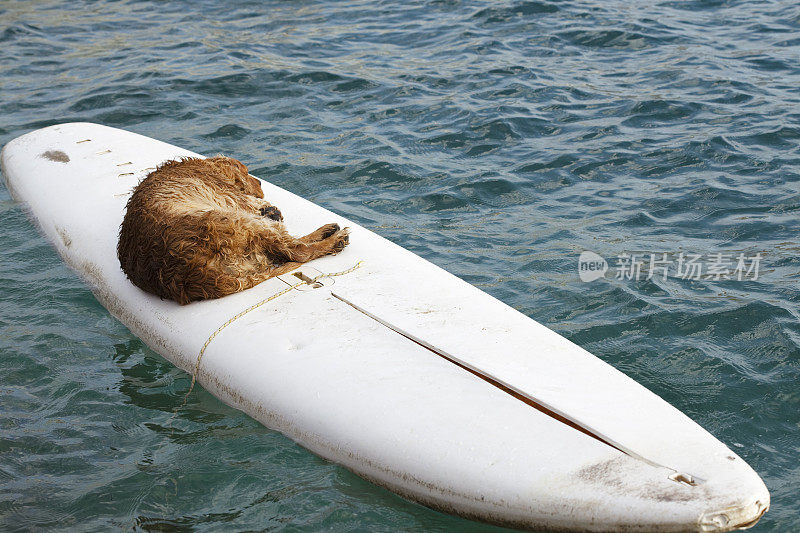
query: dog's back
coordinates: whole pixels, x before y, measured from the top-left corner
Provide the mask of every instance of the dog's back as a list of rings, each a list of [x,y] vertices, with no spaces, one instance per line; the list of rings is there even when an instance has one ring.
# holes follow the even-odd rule
[[[248,288],[283,271],[287,271],[310,259],[341,250],[347,243],[347,230],[340,230],[337,225],[327,225],[308,236],[298,239],[286,233],[279,210],[264,200],[260,182],[249,175],[244,164],[231,158],[216,157],[208,159],[190,158],[163,163],[136,187],[128,201],[118,244],[118,255],[122,269],[132,282],[145,291],[185,304],[195,300],[219,297]]]

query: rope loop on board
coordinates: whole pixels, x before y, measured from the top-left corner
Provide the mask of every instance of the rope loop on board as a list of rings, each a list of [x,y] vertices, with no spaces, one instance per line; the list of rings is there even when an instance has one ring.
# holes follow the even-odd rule
[[[176,412],[186,405],[188,398],[192,391],[196,383],[202,358],[207,348],[217,335],[223,331],[228,326],[240,318],[263,305],[288,293],[298,287],[305,285],[312,285],[321,279],[326,278],[342,276],[353,272],[362,266],[364,260],[357,262],[353,267],[339,272],[329,273],[323,273],[313,278],[305,279],[271,295],[250,306],[227,320],[215,331],[208,338],[200,350],[192,376],[191,385],[184,398],[182,404],[174,411]]]

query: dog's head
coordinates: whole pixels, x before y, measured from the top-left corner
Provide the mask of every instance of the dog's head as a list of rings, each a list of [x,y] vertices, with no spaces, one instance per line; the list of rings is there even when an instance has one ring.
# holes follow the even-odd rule
[[[220,179],[227,184],[232,185],[246,194],[254,196],[258,198],[263,198],[264,194],[259,180],[249,175],[247,167],[238,160],[222,156],[216,156],[206,160],[217,168]]]

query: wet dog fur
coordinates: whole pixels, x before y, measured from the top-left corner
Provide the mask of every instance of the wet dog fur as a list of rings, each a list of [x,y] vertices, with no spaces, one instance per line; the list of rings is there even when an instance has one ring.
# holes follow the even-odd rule
[[[325,225],[308,235],[296,239],[287,232],[280,211],[265,200],[259,180],[249,175],[246,166],[235,159],[219,156],[210,158],[185,158],[164,163],[146,177],[134,190],[127,203],[125,216],[121,226],[117,251],[122,270],[135,285],[148,292],[184,305],[197,300],[217,298],[249,288],[271,277],[288,272],[315,258],[340,252],[348,243],[348,230],[334,223]]]

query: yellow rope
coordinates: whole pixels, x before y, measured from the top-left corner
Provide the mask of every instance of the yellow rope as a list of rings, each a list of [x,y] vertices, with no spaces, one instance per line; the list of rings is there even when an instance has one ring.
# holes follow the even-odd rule
[[[333,273],[321,274],[312,279],[301,281],[266,298],[254,304],[230,318],[211,334],[202,347],[198,355],[196,364],[192,375],[192,379],[189,391],[185,395],[183,402],[176,410],[180,410],[186,403],[191,392],[196,382],[201,360],[207,348],[216,336],[232,323],[238,319],[268,302],[288,293],[298,287],[307,284],[312,285],[322,278],[335,277],[348,274],[360,268],[364,261],[359,261],[352,267],[346,270]]]

